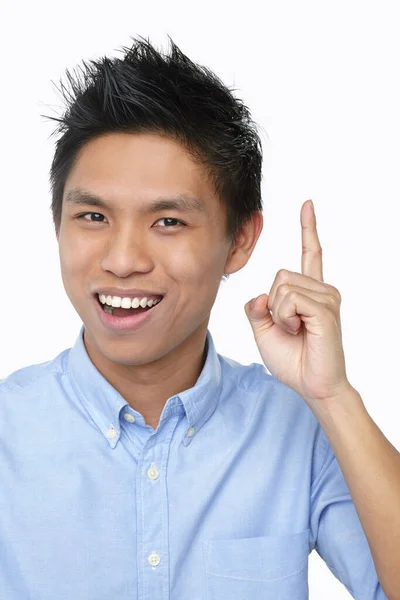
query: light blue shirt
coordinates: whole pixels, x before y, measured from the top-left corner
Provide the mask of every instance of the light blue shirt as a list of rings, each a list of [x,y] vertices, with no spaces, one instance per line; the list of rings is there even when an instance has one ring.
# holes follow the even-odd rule
[[[85,349],[82,326],[75,345],[50,361],[21,368],[0,381],[0,600],[231,600],[306,600],[308,596],[308,556],[315,549],[354,598],[366,600],[386,599],[378,580],[370,550],[343,476],[323,430],[302,398],[267,372],[262,364],[243,365],[217,353],[209,329],[207,333],[207,359],[195,386],[166,400],[157,429],[150,427],[93,365]]]

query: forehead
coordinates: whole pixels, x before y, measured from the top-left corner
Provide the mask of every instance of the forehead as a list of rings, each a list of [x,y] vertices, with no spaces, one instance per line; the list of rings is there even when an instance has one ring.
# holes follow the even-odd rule
[[[101,197],[112,199],[113,204],[119,201],[150,201],[156,198],[184,195],[199,199],[204,205],[206,212],[213,212],[219,209],[220,204],[204,167],[195,162],[182,145],[169,138],[154,134],[136,134],[112,133],[91,140],[82,147],[67,179],[64,194],[64,199],[71,190],[78,188],[89,190]]]

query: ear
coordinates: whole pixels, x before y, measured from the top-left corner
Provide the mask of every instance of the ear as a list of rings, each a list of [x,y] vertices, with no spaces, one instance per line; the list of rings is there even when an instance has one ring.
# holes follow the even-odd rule
[[[246,265],[254,249],[263,228],[263,217],[261,212],[259,211],[253,214],[248,222],[244,223],[240,231],[232,244],[224,269],[224,274],[230,274],[238,271]]]

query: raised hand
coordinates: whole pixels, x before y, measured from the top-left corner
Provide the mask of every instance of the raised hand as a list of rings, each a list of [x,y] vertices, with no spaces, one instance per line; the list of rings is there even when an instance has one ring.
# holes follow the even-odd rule
[[[317,232],[315,214],[312,201],[305,201],[302,206],[300,217],[302,232],[302,251],[301,274],[282,269],[277,273],[269,294],[263,293],[245,305],[245,311],[251,325],[260,354],[265,365],[272,375],[296,391],[307,403],[311,408],[317,403],[330,402],[351,388],[346,374],[340,317],[341,295],[335,287],[323,282],[322,263],[322,251]]]

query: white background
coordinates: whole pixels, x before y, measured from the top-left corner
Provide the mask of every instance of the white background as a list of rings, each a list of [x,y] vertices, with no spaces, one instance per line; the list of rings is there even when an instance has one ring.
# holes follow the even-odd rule
[[[58,259],[58,249],[51,218],[48,175],[55,145],[50,135],[56,125],[39,114],[61,115],[62,104],[53,84],[77,63],[105,55],[121,56],[119,49],[132,43],[130,36],[144,35],[160,48],[168,49],[167,32],[188,57],[211,68],[246,102],[260,127],[264,151],[263,180],[264,229],[248,265],[222,285],[209,324],[219,353],[246,364],[261,361],[243,306],[251,298],[269,290],[279,268],[301,272],[300,207],[310,197],[315,203],[319,235],[323,250],[324,280],[338,288],[342,296],[342,324],[348,379],[360,393],[368,411],[389,440],[400,450],[398,364],[400,356],[399,219],[400,100],[399,81],[400,36],[397,2],[340,0],[333,2],[310,1],[216,2],[148,1],[24,2],[0,8],[1,146],[1,216],[0,220],[1,314],[0,378],[24,366],[50,360],[75,341],[82,323],[63,290]],[[351,597],[314,551],[309,558],[310,599],[339,600]]]

